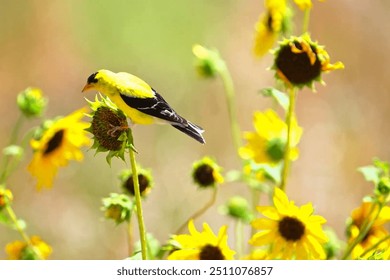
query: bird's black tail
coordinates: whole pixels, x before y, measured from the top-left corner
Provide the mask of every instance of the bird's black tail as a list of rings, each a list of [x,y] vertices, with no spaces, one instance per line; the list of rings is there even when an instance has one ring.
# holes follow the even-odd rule
[[[205,143],[205,141],[202,135],[202,134],[204,131],[202,128],[196,125],[191,123],[192,122],[187,121],[186,125],[182,124],[183,125],[178,125],[172,124],[172,126],[179,130],[203,144]]]

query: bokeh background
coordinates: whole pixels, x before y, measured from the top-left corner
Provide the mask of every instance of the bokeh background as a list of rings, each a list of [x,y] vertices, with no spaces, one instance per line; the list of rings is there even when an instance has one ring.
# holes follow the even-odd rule
[[[17,94],[28,86],[40,87],[49,99],[49,105],[45,115],[49,118],[67,114],[86,105],[81,89],[90,74],[101,68],[129,72],[141,77],[162,93],[173,107],[187,118],[205,128],[206,145],[201,145],[172,128],[165,126],[135,127],[134,132],[139,153],[137,160],[143,167],[151,168],[154,176],[155,188],[144,203],[146,229],[163,242],[197,209],[209,199],[210,192],[197,190],[190,177],[192,163],[205,155],[214,156],[225,171],[241,167],[232,144],[222,83],[218,80],[202,80],[196,75],[191,47],[196,43],[217,48],[226,61],[234,80],[238,102],[239,122],[242,130],[252,130],[252,111],[265,109],[273,105],[258,93],[259,89],[274,85],[273,73],[265,69],[272,64],[272,55],[256,60],[252,53],[254,25],[263,9],[263,1],[211,0],[120,1],[88,0],[68,0],[12,1],[0,0],[0,147],[5,147],[18,115],[15,99]],[[390,38],[388,34],[390,2],[386,0],[368,1],[345,0],[320,2],[313,0],[310,29],[313,38],[325,46],[333,61],[339,60],[345,63],[346,69],[324,75],[326,86],[317,85],[317,94],[306,89],[298,95],[297,115],[304,132],[300,145],[300,158],[293,165],[287,192],[290,198],[300,205],[311,201],[320,215],[324,216],[340,238],[344,239],[345,221],[352,209],[358,206],[363,196],[372,192],[372,186],[356,171],[358,167],[370,164],[373,157],[389,160],[390,81],[389,60]],[[101,198],[120,190],[117,177],[120,170],[129,167],[115,158],[111,168],[106,164],[104,155],[94,156],[94,151],[86,151],[85,160],[60,170],[53,189],[37,192],[34,188],[35,182],[25,169],[31,157],[31,151],[27,151],[20,168],[9,180],[8,185],[14,192],[14,207],[17,215],[28,222],[27,232],[31,235],[39,235],[54,248],[52,259],[124,259],[127,255],[126,228],[104,220],[101,210]],[[232,238],[234,222],[218,214],[218,207],[234,194],[247,195],[247,187],[241,184],[226,184],[221,187],[216,205],[196,222],[198,227],[206,220],[216,232],[222,224],[228,224]],[[17,233],[0,225],[0,258],[5,258],[4,244],[20,238]],[[303,14],[297,9],[295,34],[299,34]],[[87,92],[87,98],[94,98],[94,92]],[[228,240],[233,245],[234,239]]]

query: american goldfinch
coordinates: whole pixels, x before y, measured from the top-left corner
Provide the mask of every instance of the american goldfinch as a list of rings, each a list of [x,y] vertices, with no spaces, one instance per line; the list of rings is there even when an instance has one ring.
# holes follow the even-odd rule
[[[108,70],[99,70],[88,77],[87,82],[82,91],[93,89],[98,91],[107,96],[121,109],[134,124],[149,124],[156,123],[169,124],[203,144],[205,141],[202,135],[204,131],[202,128],[188,121],[175,112],[159,93],[158,93],[143,80],[131,74],[123,72],[115,73]]]

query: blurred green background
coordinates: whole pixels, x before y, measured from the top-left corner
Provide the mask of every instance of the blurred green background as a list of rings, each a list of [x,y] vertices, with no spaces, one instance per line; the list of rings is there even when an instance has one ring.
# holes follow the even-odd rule
[[[0,104],[0,147],[5,147],[18,114],[15,101],[17,93],[29,86],[40,87],[49,99],[46,117],[65,115],[87,104],[81,90],[90,74],[101,68],[132,73],[144,79],[162,94],[177,111],[190,120],[205,128],[206,145],[200,145],[192,139],[167,126],[137,126],[134,130],[138,152],[137,160],[144,168],[151,168],[154,176],[155,188],[144,203],[146,229],[163,242],[196,210],[206,202],[211,194],[207,191],[199,191],[193,184],[190,176],[192,162],[206,155],[214,156],[225,171],[240,167],[232,143],[228,122],[223,86],[219,80],[201,80],[194,71],[191,47],[196,43],[217,48],[226,61],[235,82],[241,130],[252,130],[252,112],[270,107],[272,103],[258,94],[259,89],[273,85],[273,72],[265,70],[273,63],[271,54],[260,60],[254,58],[252,51],[254,25],[263,9],[263,1],[211,0],[120,1],[86,0],[68,0],[12,1],[0,0],[0,94],[2,98]],[[371,185],[356,171],[357,167],[370,164],[374,155],[389,161],[390,78],[388,52],[390,48],[388,15],[390,10],[390,1],[327,1],[323,3],[313,0],[310,28],[312,38],[325,45],[333,62],[341,60],[347,68],[323,76],[328,86],[317,85],[317,94],[304,89],[299,95],[297,109],[298,118],[304,132],[300,145],[300,158],[293,165],[287,192],[290,198],[300,205],[310,201],[315,205],[316,213],[325,217],[340,237],[344,238],[344,224],[352,209],[358,206],[363,196],[372,192]],[[28,150],[20,169],[9,179],[8,186],[15,193],[14,207],[17,215],[28,222],[27,232],[31,235],[39,235],[54,248],[52,259],[122,259],[127,257],[126,229],[102,218],[101,198],[119,190],[117,175],[126,165],[115,158],[110,169],[106,163],[104,155],[95,156],[93,151],[86,151],[86,158],[81,164],[73,162],[67,168],[61,169],[52,190],[39,192],[34,189],[34,181],[25,169],[32,155]],[[222,185],[216,205],[196,222],[198,227],[206,220],[216,232],[222,224],[229,224],[230,244],[234,245],[233,230],[234,222],[218,214],[218,207],[234,194],[248,195],[247,188],[239,183]],[[20,238],[16,231],[0,226],[0,258],[5,258],[4,244]],[[295,34],[299,34],[302,13],[295,9],[297,26]],[[94,93],[88,91],[87,98],[94,99]]]

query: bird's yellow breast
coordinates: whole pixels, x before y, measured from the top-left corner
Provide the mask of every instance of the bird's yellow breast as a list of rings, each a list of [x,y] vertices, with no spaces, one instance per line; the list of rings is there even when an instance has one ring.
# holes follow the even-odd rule
[[[131,121],[135,124],[140,124],[144,125],[151,124],[155,123],[155,118],[152,116],[143,113],[139,111],[128,106],[122,99],[119,94],[115,95],[109,95],[109,97],[118,107],[121,110],[125,113],[127,117],[131,119]]]
[[[155,119],[154,117],[143,113],[131,107],[125,103],[120,95],[125,95],[137,98],[150,98],[154,97],[153,91],[149,85],[141,79],[131,74],[122,72],[118,73],[115,73],[108,70],[100,70],[98,73],[99,82],[93,86],[94,88],[107,96],[122,110],[133,123],[138,124],[143,124],[143,125],[155,123]]]

